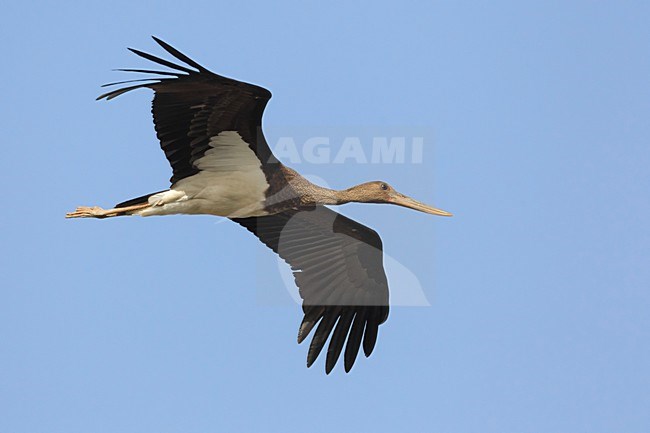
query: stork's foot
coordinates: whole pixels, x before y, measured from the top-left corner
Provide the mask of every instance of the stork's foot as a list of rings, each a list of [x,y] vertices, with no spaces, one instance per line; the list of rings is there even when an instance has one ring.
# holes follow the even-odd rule
[[[109,216],[113,216],[117,215],[116,209],[104,210],[103,208],[95,206],[96,207],[90,207],[80,206],[82,207],[77,207],[76,211],[72,212],[66,214],[66,218],[104,218]],[[110,214],[112,210],[113,214]]]
[[[144,202],[144,204],[108,209],[106,210],[100,207],[78,207],[75,212],[66,213],[66,218],[104,218],[125,215],[132,215],[133,213],[151,206],[150,204]]]

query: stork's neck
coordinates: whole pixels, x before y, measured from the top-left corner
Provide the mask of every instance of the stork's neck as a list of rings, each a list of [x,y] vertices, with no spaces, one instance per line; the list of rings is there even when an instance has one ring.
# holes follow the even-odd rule
[[[359,200],[358,194],[355,194],[354,187],[343,190],[335,190],[319,186],[311,182],[289,167],[283,166],[281,168],[285,178],[291,186],[294,194],[298,195],[303,205],[336,205],[343,204]]]
[[[357,201],[358,197],[356,197],[352,189],[336,190],[331,189],[312,184],[312,189],[310,192],[313,200],[315,204],[332,205],[339,205]]]

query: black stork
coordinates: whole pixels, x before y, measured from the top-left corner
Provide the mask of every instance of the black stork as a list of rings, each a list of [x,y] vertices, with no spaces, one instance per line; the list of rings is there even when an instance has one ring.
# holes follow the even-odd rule
[[[119,69],[123,71],[157,75],[149,78],[112,83],[104,86],[138,82],[106,93],[96,98],[109,100],[134,89],[147,88],[154,90],[152,114],[158,139],[173,172],[169,189],[126,201],[106,210],[98,207],[80,207],[65,216],[69,218],[104,218],[125,215],[207,214],[226,217],[246,228],[290,265],[303,302],[304,317],[298,331],[298,343],[302,342],[318,323],[308,351],[307,366],[311,366],[329,339],[325,369],[328,374],[337,362],[345,343],[344,368],[349,373],[361,346],[367,358],[372,352],[376,342],[379,325],[386,321],[389,311],[389,289],[383,266],[382,241],[375,231],[326,207],[353,202],[394,204],[435,215],[452,216],[447,212],[424,204],[398,192],[384,181],[367,182],[344,190],[333,190],[315,185],[275,158],[261,131],[262,114],[272,94],[262,87],[234,80],[211,72],[168,44],[154,37],[160,46],[185,65],[177,64],[138,50],[130,49],[134,54],[173,70]]]

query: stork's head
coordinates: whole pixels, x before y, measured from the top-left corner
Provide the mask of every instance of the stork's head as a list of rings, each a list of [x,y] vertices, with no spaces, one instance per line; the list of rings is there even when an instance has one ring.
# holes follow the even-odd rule
[[[384,203],[397,205],[413,209],[422,212],[435,215],[446,216],[452,216],[452,214],[443,210],[435,208],[420,202],[410,197],[400,193],[387,183],[383,181],[374,181],[361,184],[345,190],[345,194],[350,201],[368,203]]]

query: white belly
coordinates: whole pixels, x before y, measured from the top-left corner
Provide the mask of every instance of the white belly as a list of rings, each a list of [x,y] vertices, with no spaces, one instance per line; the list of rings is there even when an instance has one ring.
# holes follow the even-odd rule
[[[148,200],[153,206],[137,213],[143,216],[181,214],[207,214],[228,217],[241,217],[262,216],[268,214],[264,209],[265,194],[268,185],[259,160],[237,132],[225,131],[210,139],[210,148],[194,165],[201,171],[195,175],[182,179],[169,190],[152,196]]]

